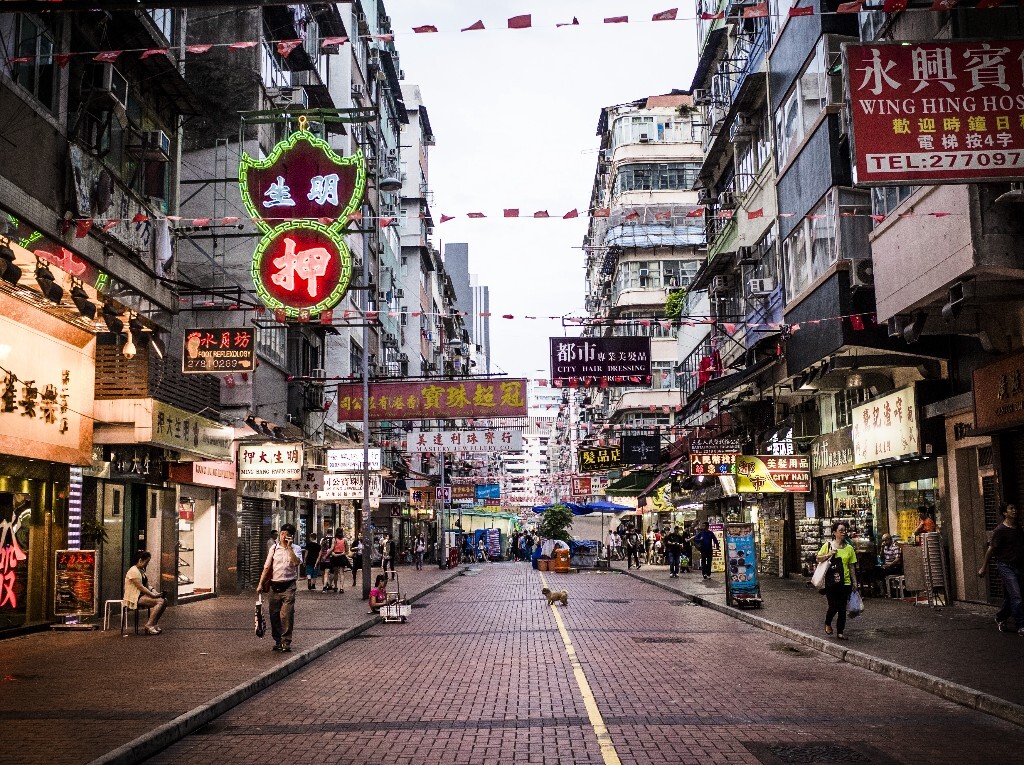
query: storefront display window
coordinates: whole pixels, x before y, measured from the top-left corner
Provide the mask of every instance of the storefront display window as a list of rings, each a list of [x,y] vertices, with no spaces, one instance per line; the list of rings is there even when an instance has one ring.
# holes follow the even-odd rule
[[[181,495],[178,504],[177,582],[179,598],[213,592],[216,567],[217,533],[216,522],[217,518],[216,505],[217,490],[189,485],[190,496]]]
[[[938,497],[938,482],[936,478],[924,478],[916,480],[895,484],[895,504],[897,526],[896,531],[898,537],[904,541],[911,541],[914,530],[919,525],[919,508],[924,507],[934,513]]]
[[[827,515],[831,522],[839,520],[845,521],[849,526],[852,537],[863,536],[873,541],[876,535],[875,523],[876,503],[876,494],[872,473],[865,472],[833,479],[829,483]]]

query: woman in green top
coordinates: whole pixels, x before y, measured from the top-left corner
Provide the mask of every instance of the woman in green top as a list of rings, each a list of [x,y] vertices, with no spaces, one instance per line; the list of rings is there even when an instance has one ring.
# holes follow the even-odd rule
[[[825,634],[833,634],[832,621],[837,615],[836,636],[838,640],[845,640],[844,631],[847,612],[847,604],[853,589],[856,585],[856,551],[847,538],[847,527],[845,523],[836,521],[832,526],[833,540],[825,543],[819,551],[817,558],[818,563],[828,560],[834,556],[843,562],[843,584],[826,587],[825,592],[828,604],[828,608],[825,619]]]

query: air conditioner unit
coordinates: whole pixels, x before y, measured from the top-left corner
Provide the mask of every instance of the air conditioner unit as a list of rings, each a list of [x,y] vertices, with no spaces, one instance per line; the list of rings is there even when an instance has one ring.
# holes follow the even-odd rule
[[[398,299],[404,299],[405,295],[403,289],[399,288],[395,290],[395,298]]]
[[[711,195],[710,190],[706,189],[698,189],[697,194],[697,203],[700,205],[705,205],[710,203],[711,199]]]
[[[326,370],[322,368],[315,368],[311,370],[311,371],[309,376],[313,379],[318,380],[325,380],[327,376]]]
[[[109,101],[122,107],[126,107],[128,91],[128,83],[125,77],[110,63],[103,63],[95,71],[91,91],[93,97]]]
[[[378,291],[378,300],[385,302],[390,302],[390,293],[386,291]]]
[[[706,89],[694,89],[692,93],[693,106],[700,106],[709,103],[711,99],[710,91]]]
[[[748,136],[757,132],[758,128],[758,123],[750,115],[740,115],[736,117],[735,126],[735,135],[741,135]]]
[[[775,285],[774,279],[770,278],[755,278],[748,281],[748,294],[752,297],[767,297],[774,291]]]
[[[760,259],[758,255],[757,248],[750,246],[741,246],[737,248],[736,255],[736,261],[738,265],[753,265],[759,263]]]
[[[852,286],[856,288],[871,288],[874,286],[873,263],[870,258],[863,258],[852,261],[850,272]]]
[[[404,70],[398,70],[398,79],[401,80],[405,80],[406,78],[406,74],[405,74]]]
[[[164,162],[170,161],[170,139],[168,135],[162,131],[157,130],[143,132],[143,154],[144,158],[151,161]]]
[[[651,141],[649,134],[643,133],[639,135],[639,142],[642,143],[647,143]]]
[[[736,203],[735,194],[731,191],[723,191],[718,196],[718,205],[724,208],[734,208]]]
[[[709,288],[709,292],[713,295],[722,294],[726,292],[730,289],[730,281],[728,276],[720,275],[712,278]]]
[[[308,107],[308,97],[304,88],[296,86],[288,86],[268,89],[268,95],[276,108],[300,108],[304,109]]]

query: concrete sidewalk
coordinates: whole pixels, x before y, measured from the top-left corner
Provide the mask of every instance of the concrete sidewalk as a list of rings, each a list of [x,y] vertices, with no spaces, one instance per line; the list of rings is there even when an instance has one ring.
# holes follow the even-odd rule
[[[993,620],[996,609],[982,604],[963,603],[935,608],[899,599],[865,598],[865,612],[860,618],[847,620],[846,641],[837,641],[823,632],[826,601],[804,578],[784,579],[768,576],[761,578],[761,590],[764,603],[762,609],[744,610],[726,607],[723,574],[714,574],[710,580],[702,580],[699,571],[671,579],[665,566],[646,566],[626,572],[624,563],[614,562],[614,569],[771,631],[782,634],[827,653],[961,703],[990,712],[1024,726],[1024,668],[1024,639],[1013,633],[999,633]]]
[[[255,638],[253,624],[255,593],[217,598],[169,608],[161,621],[162,635],[121,637],[115,620],[112,631],[43,632],[0,641],[0,722],[6,734],[0,739],[0,762],[39,763],[137,762],[378,622],[380,617],[370,616],[360,588],[339,593],[310,592],[300,580],[292,654],[275,653],[269,631],[264,639]],[[460,574],[432,566],[418,572],[409,566],[398,569],[404,596],[413,600]]]

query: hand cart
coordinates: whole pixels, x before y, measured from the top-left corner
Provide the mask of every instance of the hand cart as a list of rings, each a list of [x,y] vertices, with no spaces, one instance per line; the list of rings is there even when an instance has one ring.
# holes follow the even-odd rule
[[[380,613],[385,623],[406,623],[411,613],[411,605],[406,603],[401,593],[400,580],[396,571],[393,580],[395,590],[385,589],[387,604],[381,608]]]

